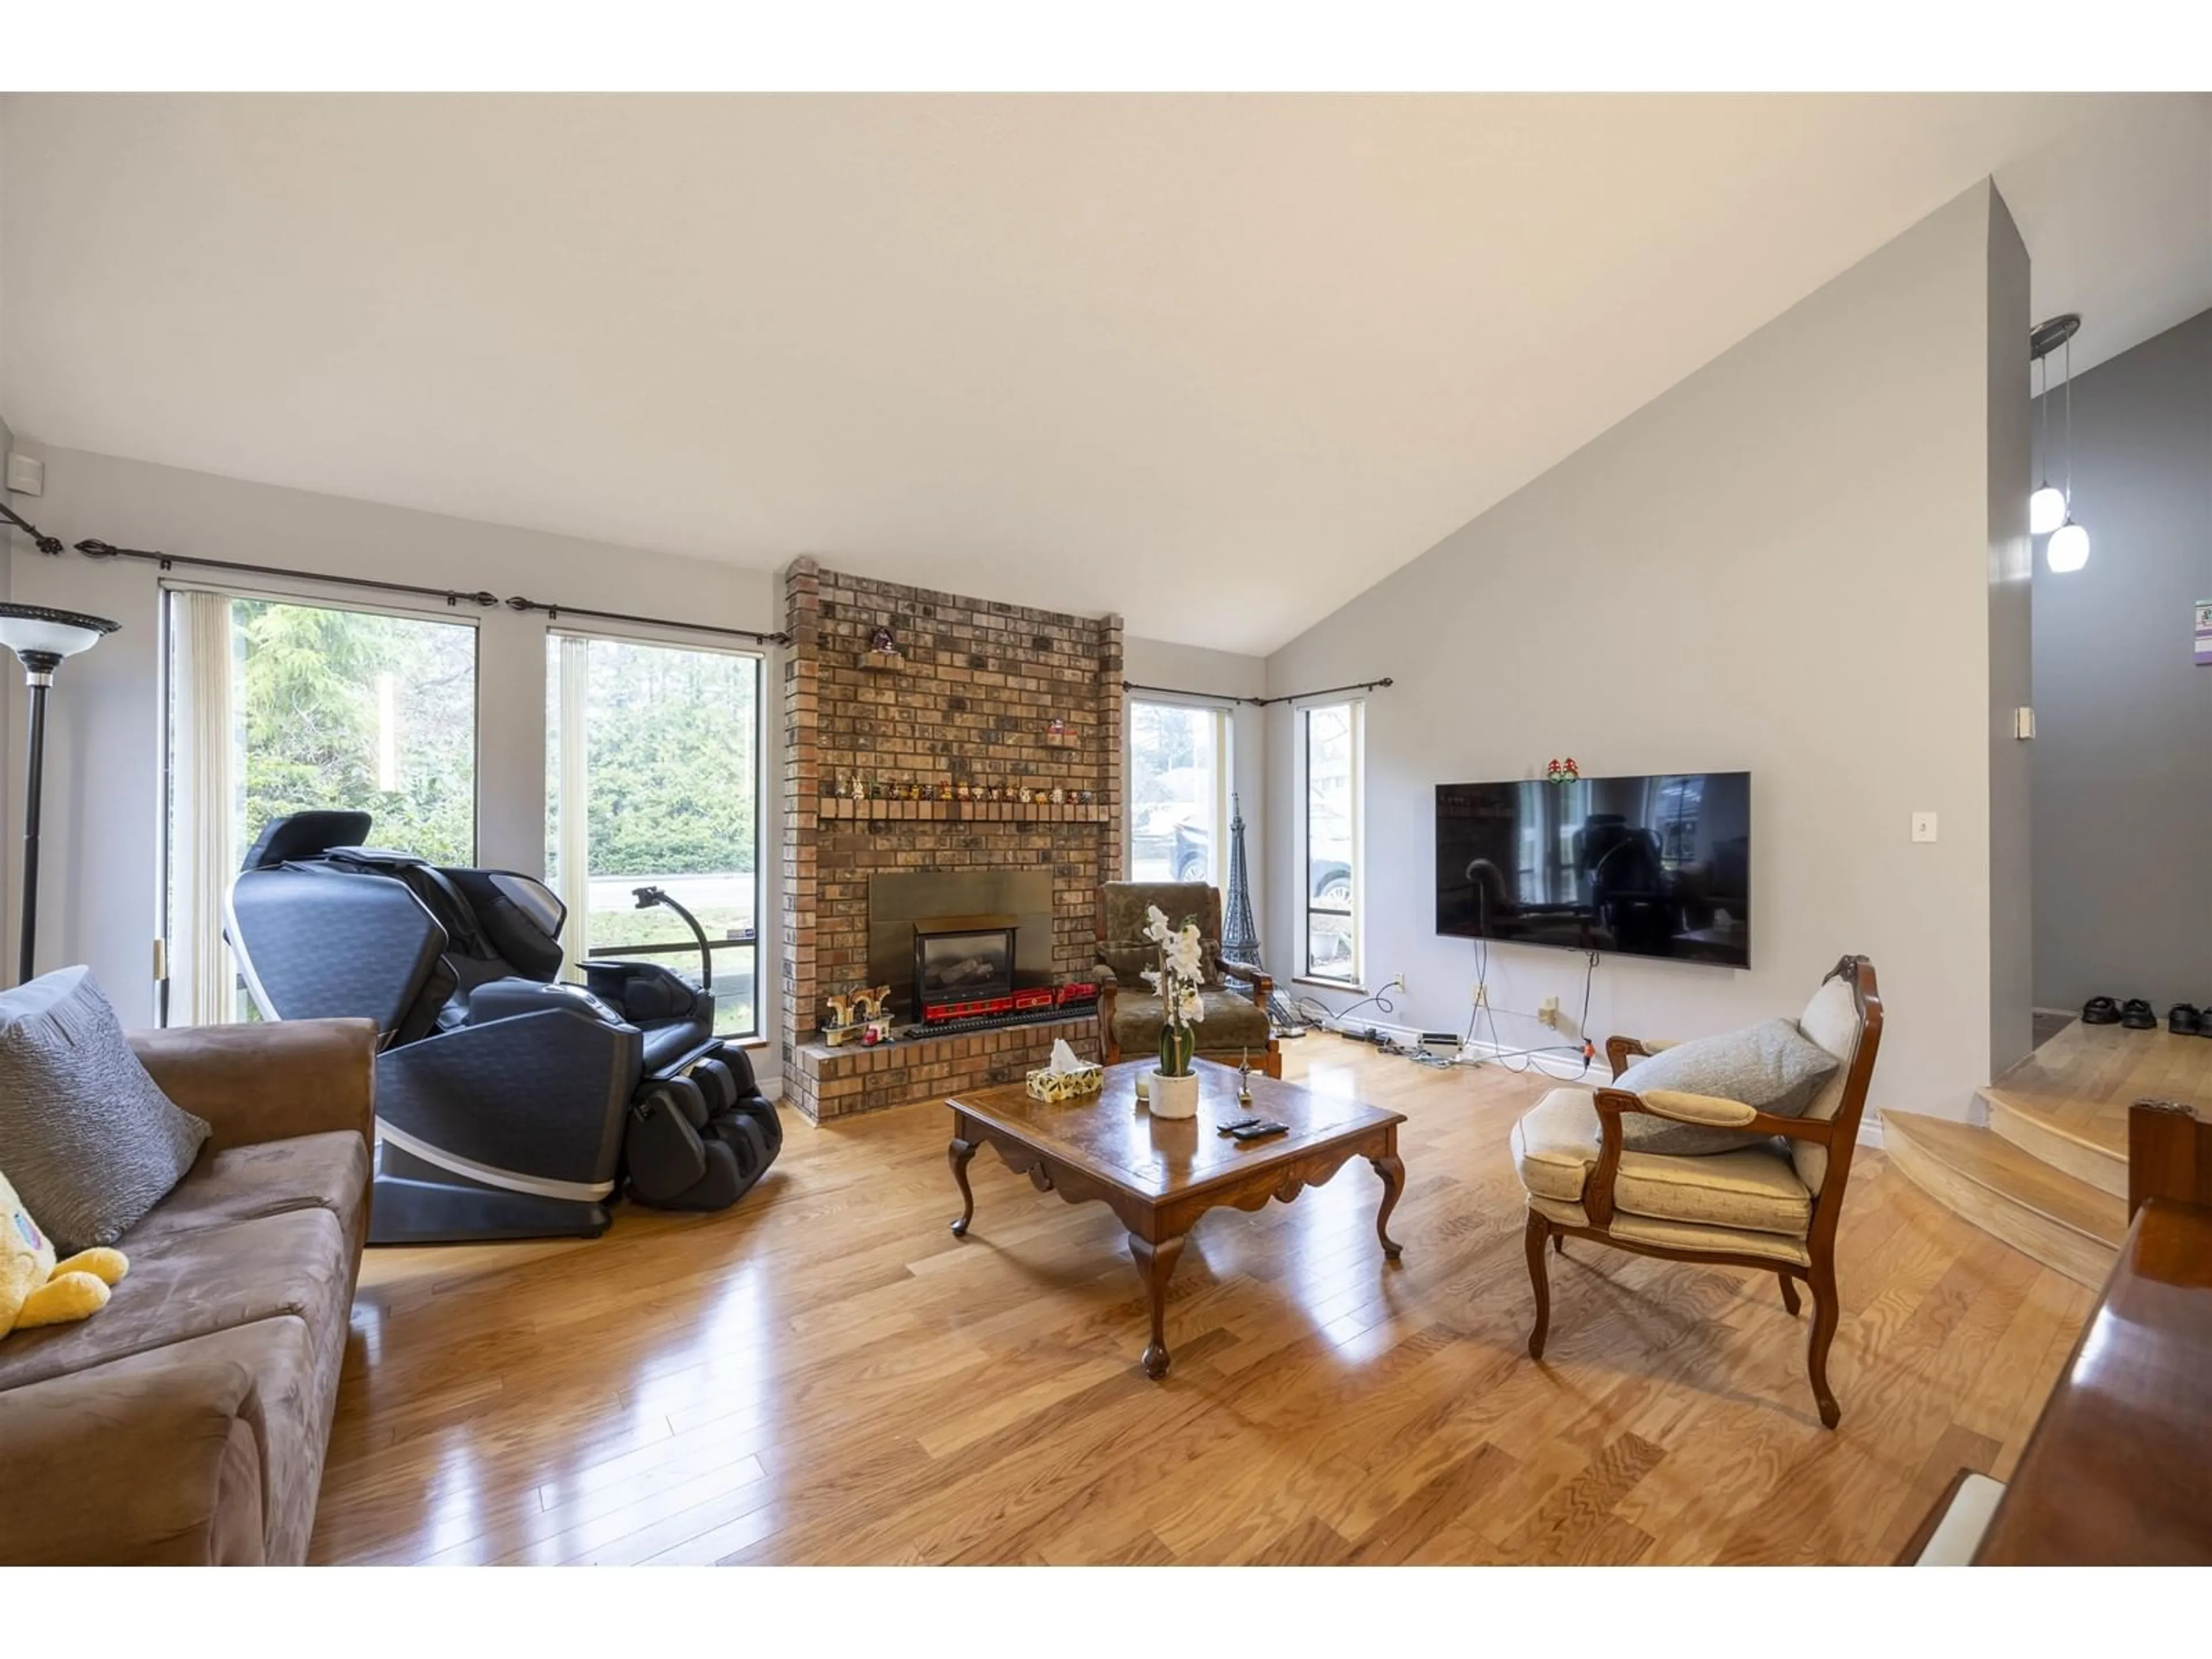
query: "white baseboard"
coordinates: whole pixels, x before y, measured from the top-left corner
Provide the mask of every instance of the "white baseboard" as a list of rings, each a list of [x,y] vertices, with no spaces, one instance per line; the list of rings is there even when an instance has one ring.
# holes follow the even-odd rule
[[[1856,1139],[1858,1145],[1878,1150],[1882,1149],[1884,1143],[1882,1129],[1878,1115],[1863,1115]]]

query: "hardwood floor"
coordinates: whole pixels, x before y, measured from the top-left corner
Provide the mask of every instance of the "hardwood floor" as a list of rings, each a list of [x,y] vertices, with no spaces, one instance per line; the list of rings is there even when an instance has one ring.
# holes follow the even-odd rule
[[[1839,1247],[1844,1312],[1830,1368],[1844,1413],[1838,1432],[1820,1428],[1802,1366],[1807,1322],[1785,1315],[1772,1276],[1645,1261],[1574,1243],[1553,1265],[1552,1344],[1540,1366],[1523,1353],[1531,1310],[1506,1131],[1546,1084],[1488,1068],[1441,1073],[1321,1035],[1285,1045],[1286,1076],[1402,1111],[1407,1190],[1391,1223],[1406,1259],[1387,1268],[1372,1231],[1379,1185],[1362,1164],[1288,1206],[1209,1214],[1192,1234],[1170,1291],[1174,1370],[1157,1385],[1140,1373],[1146,1306],[1119,1224],[1100,1206],[1069,1206],[979,1155],[972,1235],[954,1240],[945,1109],[930,1103],[817,1130],[794,1120],[777,1168],[735,1212],[696,1218],[625,1211],[599,1242],[371,1251],[362,1274],[313,1553],[323,1561],[1133,1562],[1856,1562],[1889,1559],[1958,1465],[2007,1474],[2087,1309],[2091,1293],[1950,1214],[1867,1152],[1856,1164]]]

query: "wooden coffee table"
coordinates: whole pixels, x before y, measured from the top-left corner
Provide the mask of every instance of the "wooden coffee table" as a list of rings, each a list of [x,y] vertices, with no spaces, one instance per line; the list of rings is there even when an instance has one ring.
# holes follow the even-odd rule
[[[1288,1203],[1308,1187],[1323,1185],[1353,1156],[1367,1158],[1383,1183],[1376,1229],[1385,1255],[1395,1262],[1402,1252],[1385,1228],[1404,1185],[1395,1132],[1404,1115],[1254,1074],[1249,1106],[1239,1104],[1236,1071],[1201,1060],[1194,1063],[1201,1079],[1199,1110],[1192,1120],[1155,1119],[1135,1097],[1135,1080],[1153,1064],[1147,1059],[1108,1067],[1101,1094],[1056,1104],[1036,1100],[1018,1083],[949,1098],[954,1129],[947,1156],[964,1206],[951,1231],[965,1237],[975,1211],[966,1167],[980,1146],[994,1146],[1007,1166],[1071,1204],[1097,1200],[1108,1205],[1128,1230],[1130,1249],[1149,1292],[1152,1339],[1141,1361],[1148,1376],[1162,1378],[1171,1364],[1163,1330],[1166,1290],[1190,1227],[1203,1212],[1223,1205],[1258,1211],[1272,1198]],[[1249,1115],[1286,1123],[1286,1134],[1239,1143],[1214,1127]]]

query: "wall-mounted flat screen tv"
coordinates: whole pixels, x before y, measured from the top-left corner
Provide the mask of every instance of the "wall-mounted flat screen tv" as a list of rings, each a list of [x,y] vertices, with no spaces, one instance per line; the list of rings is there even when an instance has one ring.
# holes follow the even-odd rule
[[[1750,966],[1750,774],[1741,771],[1491,783],[1439,784],[1436,792],[1437,932],[1440,934],[1743,967]]]

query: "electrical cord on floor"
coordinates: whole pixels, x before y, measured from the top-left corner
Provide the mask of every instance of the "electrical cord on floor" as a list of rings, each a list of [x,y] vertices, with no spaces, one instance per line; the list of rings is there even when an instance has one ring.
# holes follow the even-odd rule
[[[1475,1060],[1474,1064],[1496,1064],[1517,1075],[1539,1070],[1538,1057],[1547,1055],[1574,1055],[1581,1064],[1576,1077],[1586,1076],[1595,1055],[1595,1047],[1588,1036],[1588,1022],[1594,975],[1599,959],[1597,951],[1586,952],[1585,987],[1579,1026],[1585,1036],[1581,1043],[1539,1045],[1508,1049],[1500,1041],[1497,1024],[1497,1010],[1486,996],[1470,1018],[1468,1040],[1462,1043],[1462,1054],[1471,1043],[1477,1024],[1486,1016],[1490,1036],[1490,1053]],[[1487,986],[1487,940],[1478,940],[1477,982]]]

